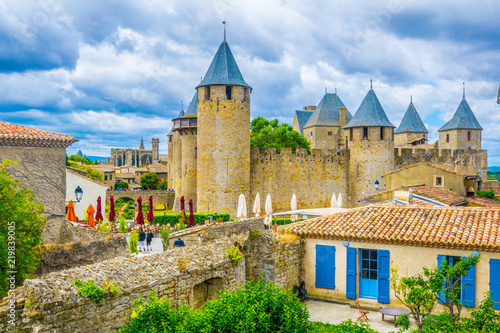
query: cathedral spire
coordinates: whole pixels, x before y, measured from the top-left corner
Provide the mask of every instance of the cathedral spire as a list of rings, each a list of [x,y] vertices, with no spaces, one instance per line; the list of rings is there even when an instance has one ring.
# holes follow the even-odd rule
[[[143,139],[143,137],[141,137],[141,141],[139,149],[145,149]]]

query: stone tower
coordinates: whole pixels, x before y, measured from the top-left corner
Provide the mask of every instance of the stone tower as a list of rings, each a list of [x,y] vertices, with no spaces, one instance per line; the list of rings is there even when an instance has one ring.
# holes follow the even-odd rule
[[[477,149],[477,150],[481,149],[481,134],[482,128],[476,118],[465,98],[465,91],[463,97],[463,98],[451,120],[449,121],[438,130],[439,134],[439,149]]]
[[[173,149],[174,151],[173,142],[173,130],[171,130],[167,135],[167,159],[168,177],[167,179],[168,183],[168,187],[171,188],[173,187],[173,163],[174,165],[173,156]]]
[[[303,128],[303,133],[310,143],[312,149],[320,149],[324,148],[331,149],[340,149],[345,148],[345,141],[342,128],[351,120],[352,116],[336,93],[325,93],[325,94],[316,108]]]
[[[371,87],[351,121],[344,128],[348,137],[349,143],[350,158],[349,167],[349,177],[350,199],[353,203],[361,197],[363,192],[367,195],[377,192],[376,183],[379,191],[385,189],[385,182],[381,175],[392,170],[394,163],[394,126],[388,119],[374,91]]]
[[[416,109],[411,101],[401,122],[398,128],[394,132],[394,143],[396,147],[403,147],[414,146],[420,144],[426,143],[428,140],[428,131],[425,126],[420,117]]]
[[[159,138],[152,138],[152,163],[158,163],[159,161]]]
[[[179,200],[181,195],[180,195],[182,188],[182,168],[181,170],[182,162],[182,144],[181,135],[179,130],[181,117],[184,116],[184,111],[182,108],[180,112],[176,119],[173,119],[172,136],[172,151],[169,150],[169,155],[171,155],[171,177],[172,181],[169,185],[169,187],[174,189],[176,195],[174,201],[173,210],[177,212],[180,208],[180,204]]]
[[[251,87],[244,81],[227,42],[224,38],[202,82],[197,86],[198,108],[198,150],[197,205],[198,211],[207,212],[234,212],[237,205],[239,195],[243,193],[246,197],[248,203],[250,191],[250,99]]]

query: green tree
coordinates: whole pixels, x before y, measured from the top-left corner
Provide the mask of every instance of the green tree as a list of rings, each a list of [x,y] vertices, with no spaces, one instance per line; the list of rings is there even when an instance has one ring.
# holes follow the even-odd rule
[[[305,148],[309,154],[310,152],[310,144],[306,138],[301,134],[293,129],[293,127],[285,123],[279,124],[278,118],[270,121],[260,116],[253,119],[251,123],[251,135],[250,142],[251,146],[261,148],[261,152],[265,148],[276,148],[277,153],[279,153],[281,148],[291,148],[293,154],[295,153],[297,148]]]
[[[435,306],[436,300],[427,280],[420,274],[409,277],[400,277],[398,273],[399,269],[396,267],[390,267],[391,275],[390,279],[391,287],[394,290],[396,298],[403,304],[409,308],[411,315],[414,319],[420,333],[422,333],[423,326],[427,323],[423,319],[431,313]]]
[[[471,269],[476,266],[480,259],[480,255],[472,255],[462,259],[453,265],[450,265],[447,260],[443,260],[440,266],[431,269],[424,267],[424,276],[427,278],[430,290],[434,295],[435,299],[447,307],[447,311],[450,317],[450,321],[449,322],[451,331],[456,332],[459,328],[461,311],[463,307],[461,300],[462,282],[462,276],[466,276]],[[437,324],[440,325],[436,321],[432,320]]]
[[[86,177],[96,181],[102,182],[103,181],[103,177],[102,173],[101,173],[95,169],[94,169],[88,165],[82,164],[82,165],[70,160],[69,161],[69,166],[76,169],[82,170],[86,172]]]
[[[140,184],[143,189],[145,189],[156,190],[160,180],[157,174],[153,172],[148,172],[143,175],[140,180]]]
[[[93,164],[93,162],[89,159],[88,158],[77,155],[70,155],[68,158],[69,161],[80,162],[84,164],[90,165],[88,164]]]
[[[165,181],[160,182],[158,186],[158,189],[165,190],[169,189],[168,188],[168,183],[165,179]]]
[[[18,164],[5,159],[0,165],[0,278],[0,297],[6,297],[10,282],[8,278],[15,277],[15,285],[20,286],[26,278],[31,278],[39,263],[41,255],[40,248],[37,246],[42,244],[42,231],[46,221],[45,217],[42,214],[44,210],[43,205],[39,203],[30,189],[20,187],[22,182],[12,177],[6,168],[10,164]],[[10,275],[9,271],[16,271],[15,275]]]
[[[490,190],[488,191],[477,191],[476,194],[483,197],[489,198],[494,200],[498,200],[497,198],[494,190]]]
[[[128,183],[124,182],[118,182],[120,183],[116,183],[115,188],[116,189],[120,189],[118,188],[124,189],[128,189],[129,187]]]

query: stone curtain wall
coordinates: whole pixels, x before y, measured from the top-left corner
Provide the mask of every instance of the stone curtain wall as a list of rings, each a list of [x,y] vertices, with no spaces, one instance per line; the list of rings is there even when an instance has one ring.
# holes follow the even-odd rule
[[[186,247],[204,245],[213,240],[227,239],[233,243],[237,243],[244,246],[248,239],[250,230],[260,231],[264,230],[263,218],[251,218],[238,221],[219,223],[214,223],[207,225],[202,225],[180,231],[170,234],[169,243],[170,248],[172,248],[175,241],[179,238],[184,241]]]
[[[49,243],[49,242],[60,243],[61,228],[65,218],[66,175],[65,156],[65,148],[39,148],[33,149],[17,147],[0,147],[0,160],[10,159],[17,162],[18,166],[10,165],[8,169],[11,173],[13,177],[23,181],[25,187],[32,189],[38,201],[45,206],[44,214],[47,218],[47,222],[43,237],[44,242]]]
[[[395,148],[395,165],[394,169],[402,168],[420,162],[426,162],[438,164],[445,164],[454,167],[455,165],[454,161],[459,161],[458,168],[464,170],[475,173],[481,170],[483,174],[483,185],[487,179],[487,150],[462,150],[440,149],[426,149],[418,148],[414,149],[408,148]]]
[[[293,193],[297,196],[298,209],[330,207],[330,201],[333,192],[340,193],[344,196],[344,202],[347,202],[349,189],[348,185],[349,153],[346,149],[338,151],[340,155],[337,155],[337,150],[328,149],[313,149],[311,155],[307,155],[306,149],[298,149],[295,155],[291,154],[291,149],[282,149],[279,155],[274,148],[266,148],[264,154],[260,154],[258,148],[252,148],[251,155],[251,193],[250,198],[247,197],[247,207],[251,212],[256,194],[260,192],[261,202],[261,215],[265,214],[265,202],[267,194],[270,193],[274,212],[282,211],[291,209],[290,205]],[[234,211],[236,211],[238,201],[232,202]]]
[[[291,288],[295,285],[299,285],[304,279],[304,275],[302,261],[304,254],[304,241],[296,239],[291,240],[280,235],[273,231],[265,230],[259,237],[250,240],[250,251],[246,257],[247,279],[257,278],[261,273],[266,280],[272,281],[284,288]]]
[[[0,305],[0,332],[112,332],[128,322],[133,301],[140,297],[145,297],[152,288],[162,297],[167,297],[175,302],[183,301],[195,306],[215,293],[214,289],[225,288],[232,290],[245,283],[245,261],[241,260],[235,265],[225,256],[225,241],[214,241],[205,246],[187,247],[139,258],[117,258],[94,264],[48,274],[41,279],[26,280],[23,286],[16,289],[16,329],[8,326],[6,297]],[[105,279],[120,285],[122,294],[115,296],[107,296],[103,302],[96,304],[78,295],[76,288],[72,284],[75,279],[86,281],[92,278],[98,286],[102,286]],[[187,264],[185,268],[179,269],[179,259]],[[34,303],[29,309],[26,304],[27,300]]]

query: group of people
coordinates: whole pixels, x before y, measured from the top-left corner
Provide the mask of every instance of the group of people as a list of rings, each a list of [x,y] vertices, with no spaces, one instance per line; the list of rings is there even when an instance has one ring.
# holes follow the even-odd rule
[[[139,228],[139,240],[138,244],[139,252],[153,251],[152,250],[152,245],[151,245],[154,235],[153,231],[151,227],[143,228],[141,225]]]

